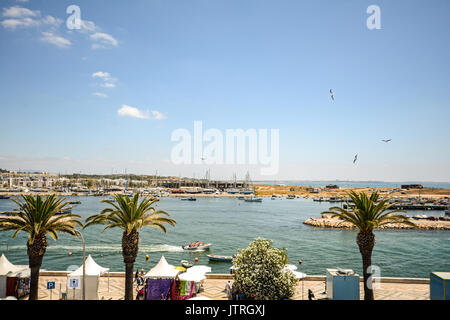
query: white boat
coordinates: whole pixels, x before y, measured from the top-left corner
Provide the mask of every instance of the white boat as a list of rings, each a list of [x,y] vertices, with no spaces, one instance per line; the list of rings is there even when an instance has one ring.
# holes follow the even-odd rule
[[[252,197],[244,199],[244,201],[249,202],[262,202],[262,198]]]
[[[211,255],[207,255],[210,261],[230,262],[233,260],[233,256],[226,256],[210,254]]]
[[[211,245],[211,243],[206,243],[198,246],[194,246],[190,247],[189,245],[182,246],[183,249],[186,250],[190,251],[201,250],[209,249]]]
[[[183,267],[187,269],[193,266],[193,264],[186,260],[181,260],[180,262]]]
[[[413,219],[419,220],[422,219],[426,219],[429,217],[426,215],[422,215],[418,214],[414,216],[413,215]]]

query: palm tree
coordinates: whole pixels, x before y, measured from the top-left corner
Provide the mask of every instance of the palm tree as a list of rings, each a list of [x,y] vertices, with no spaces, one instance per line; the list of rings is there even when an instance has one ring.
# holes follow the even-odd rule
[[[170,216],[167,212],[160,210],[156,210],[152,205],[160,200],[157,199],[145,197],[139,203],[139,192],[132,198],[118,194],[114,195],[115,202],[108,200],[103,200],[102,202],[110,205],[111,207],[103,209],[100,214],[94,215],[87,218],[85,228],[91,225],[99,224],[106,225],[102,232],[109,228],[113,228],[117,227],[123,230],[122,241],[122,254],[124,259],[126,276],[125,281],[125,300],[133,300],[133,279],[134,263],[138,253],[139,234],[138,230],[145,226],[153,227],[166,232],[165,223],[174,226],[176,221],[170,218],[164,217],[161,215]]]
[[[76,227],[77,225],[82,227],[82,223],[76,219],[81,217],[78,215],[67,213],[61,213],[66,209],[69,202],[65,202],[65,198],[59,198],[54,194],[44,198],[39,195],[35,197],[30,195],[22,195],[21,198],[11,199],[20,207],[15,211],[5,213],[5,217],[0,219],[0,231],[15,231],[12,237],[14,239],[20,231],[28,233],[27,248],[27,252],[29,259],[29,266],[31,270],[30,289],[29,300],[38,300],[39,272],[48,245],[47,240],[47,234],[57,241],[59,232],[69,234],[73,236],[78,237],[79,232]]]
[[[348,194],[353,202],[353,206],[345,201],[349,209],[348,210],[338,207],[332,207],[327,211],[322,212],[322,214],[332,214],[332,217],[337,217],[359,229],[357,237],[357,243],[362,256],[363,266],[364,290],[364,300],[373,300],[374,296],[372,287],[368,280],[371,274],[368,269],[372,264],[372,251],[375,244],[375,237],[373,230],[384,225],[392,223],[405,224],[415,226],[407,216],[395,214],[406,212],[399,210],[388,210],[395,204],[389,204],[387,199],[378,201],[379,197],[378,192],[374,192],[368,197],[366,193],[362,192],[358,194],[352,191]]]

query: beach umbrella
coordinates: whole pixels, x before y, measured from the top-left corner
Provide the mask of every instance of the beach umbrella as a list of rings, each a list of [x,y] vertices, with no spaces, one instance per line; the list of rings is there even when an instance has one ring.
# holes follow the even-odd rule
[[[296,266],[292,264],[289,264],[285,266],[284,269],[287,270],[293,271],[297,270],[297,266]]]
[[[208,273],[212,272],[212,271],[211,267],[202,265],[197,265],[192,267],[187,271],[192,272]]]
[[[304,279],[307,275],[304,273],[295,271],[291,271],[295,276],[296,279],[301,280],[299,279]]]
[[[200,282],[206,278],[205,274],[203,273],[198,273],[187,272],[180,274],[179,277],[180,280],[189,281]]]

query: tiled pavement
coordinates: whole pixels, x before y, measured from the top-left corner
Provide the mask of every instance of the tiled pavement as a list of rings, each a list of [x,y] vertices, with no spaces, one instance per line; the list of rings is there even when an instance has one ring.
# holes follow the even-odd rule
[[[415,284],[393,283],[381,283],[379,288],[375,288],[375,299],[380,300],[429,300],[429,284]],[[124,278],[120,277],[111,277],[109,280],[109,292],[108,289],[108,277],[101,277],[99,287],[99,299],[110,300],[118,300],[123,299],[124,285]],[[293,299],[296,300],[308,299],[308,289],[312,290],[316,299],[325,299],[327,295],[323,294],[325,287],[324,281],[300,281],[296,288],[296,292]],[[207,297],[216,300],[226,300],[227,296],[224,290],[227,280],[223,279],[205,279],[203,287],[205,288],[197,295]],[[50,291],[46,289],[47,280],[52,280],[56,282],[56,288],[52,294],[52,299],[57,300],[60,295],[60,284],[62,293],[66,291],[66,277],[44,276],[40,275],[39,299],[47,300],[50,299]],[[361,284],[360,293],[363,299],[363,288]],[[71,291],[67,293],[71,298]]]

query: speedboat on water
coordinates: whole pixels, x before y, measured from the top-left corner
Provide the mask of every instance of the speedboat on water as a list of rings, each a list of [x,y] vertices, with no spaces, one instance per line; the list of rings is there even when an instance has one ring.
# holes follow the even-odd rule
[[[187,245],[181,247],[185,250],[191,251],[198,250],[205,250],[210,248],[211,244],[211,243],[203,243],[196,246],[194,245]]]
[[[210,261],[227,262],[231,262],[233,260],[233,256],[228,256],[218,255],[210,254],[208,255],[207,255]]]

